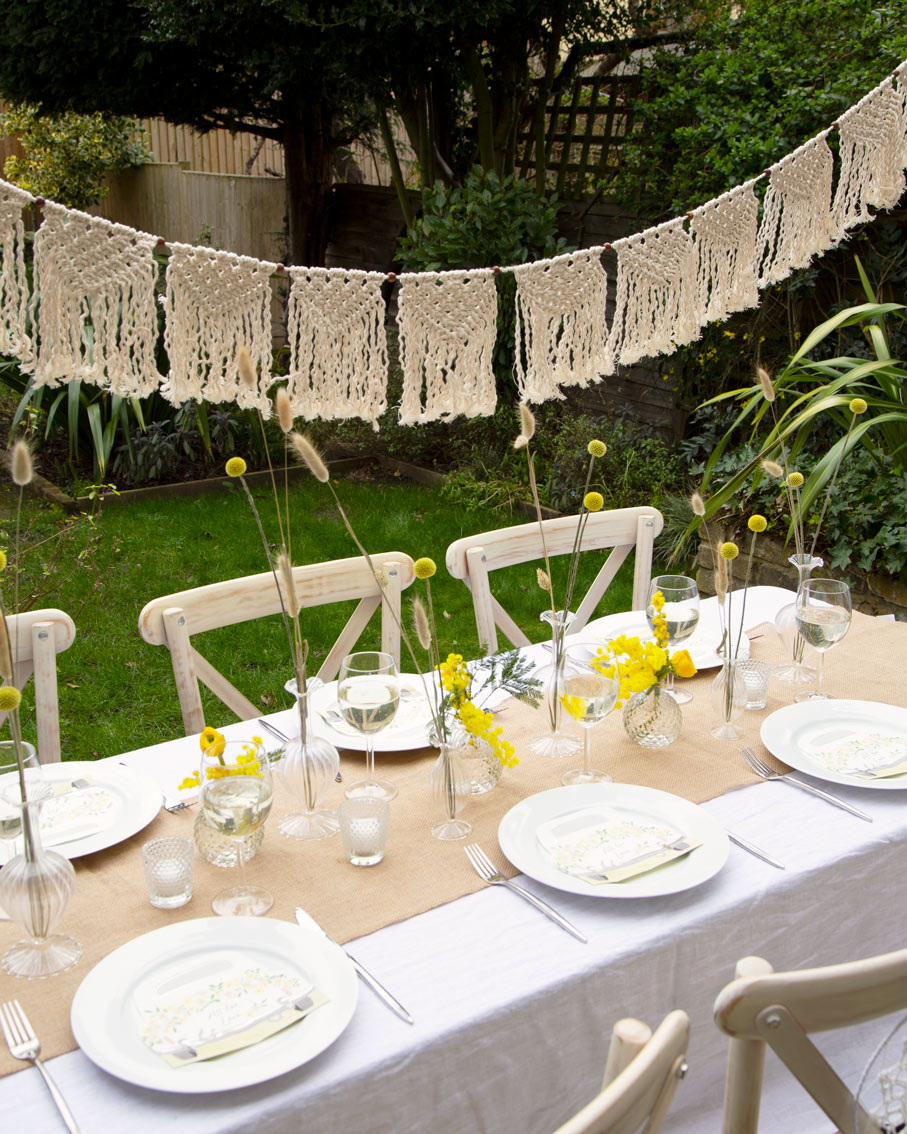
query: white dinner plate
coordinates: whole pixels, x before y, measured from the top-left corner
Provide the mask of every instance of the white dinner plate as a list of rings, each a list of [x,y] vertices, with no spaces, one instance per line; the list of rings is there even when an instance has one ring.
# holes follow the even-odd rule
[[[429,735],[432,719],[425,691],[430,679],[426,676],[424,685],[419,675],[404,673],[400,675],[401,695],[397,715],[386,727],[372,734],[375,753],[411,750],[430,745]],[[338,713],[337,690],[339,682],[333,681],[311,692],[309,699],[317,734],[323,736],[337,747],[364,752],[366,748],[365,736],[342,722],[333,723],[322,716],[323,712]]]
[[[522,873],[555,889],[587,896],[610,898],[635,898],[667,895],[697,886],[715,875],[725,865],[729,852],[728,838],[722,827],[707,813],[697,806],[672,794],[643,786],[613,783],[599,783],[559,787],[524,799],[507,812],[499,824],[498,841],[504,854]],[[536,833],[540,825],[556,818],[600,804],[627,814],[628,818],[643,822],[661,821],[702,844],[688,855],[649,872],[619,883],[593,884],[557,869],[538,843]]]
[[[815,749],[875,734],[907,740],[907,709],[877,702],[842,699],[828,699],[789,704],[775,711],[763,721],[760,732],[762,742],[772,754],[794,769],[819,779],[843,785],[879,790],[907,790],[907,774],[885,778],[872,779],[832,770],[813,754]]]
[[[701,612],[700,621],[694,633],[675,649],[687,649],[697,670],[720,667],[724,659],[715,651],[722,635],[717,609],[707,608]],[[589,622],[578,636],[586,640],[593,639],[603,642],[608,642],[621,635],[638,638],[643,642],[654,639],[644,611],[629,611],[603,617]],[[750,657],[750,641],[744,633],[740,638],[738,654],[739,661]],[[734,620],[739,629],[739,619]]]
[[[357,976],[351,962],[341,948],[326,939],[323,934],[271,918],[243,917],[213,917],[170,924],[145,934],[119,947],[98,963],[83,980],[72,1001],[71,1026],[78,1045],[92,1062],[116,1077],[139,1086],[162,1091],[192,1094],[236,1089],[264,1082],[301,1066],[325,1050],[348,1027],[358,1000]],[[213,1059],[173,1069],[144,1044],[139,1033],[139,1017],[132,995],[139,984],[151,976],[165,981],[168,968],[183,969],[187,958],[197,957],[201,962],[222,950],[238,951],[308,977],[330,1000],[307,1017],[256,1045]]]
[[[145,828],[160,811],[163,798],[161,788],[151,776],[139,770],[116,763],[84,761],[68,761],[41,765],[43,779],[54,783],[84,779],[92,785],[104,789],[112,799],[112,806],[100,821],[103,825],[90,833],[64,842],[49,841],[47,846],[71,860],[118,844]],[[0,866],[22,850],[21,839],[0,841]]]

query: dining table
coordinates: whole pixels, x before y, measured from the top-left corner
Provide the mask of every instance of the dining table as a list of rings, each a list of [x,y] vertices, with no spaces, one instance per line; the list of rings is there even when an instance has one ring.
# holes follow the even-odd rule
[[[264,920],[292,923],[299,905],[385,986],[413,1017],[408,1024],[361,982],[353,1011],[336,1039],[291,1067],[292,1035],[306,1020],[259,1046],[275,1053],[273,1065],[232,1083],[229,1069],[240,1053],[221,1057],[217,1090],[185,1088],[187,1068],[168,1069],[171,1079],[105,1071],[98,1061],[117,1068],[119,1038],[108,1025],[120,993],[96,981],[87,998],[88,975],[133,939],[198,919],[211,919],[210,897],[230,873],[196,855],[194,897],[178,910],[153,909],[141,883],[140,846],[156,835],[192,835],[199,807],[156,812],[142,828],[111,846],[75,857],[75,890],[58,928],[82,941],[84,957],[70,972],[34,983],[0,974],[0,1002],[18,999],[42,1039],[47,1066],[84,1132],[227,1134],[233,1132],[342,1134],[550,1134],[599,1090],[612,1024],[629,1015],[654,1027],[675,1007],[687,1011],[693,1023],[685,1075],[663,1129],[680,1134],[720,1130],[728,1039],[714,1025],[711,1007],[741,957],[756,954],[781,971],[843,962],[903,948],[907,916],[907,775],[884,786],[807,779],[867,814],[869,822],[779,779],[762,780],[741,759],[743,743],[770,761],[762,726],[793,701],[794,686],[772,679],[765,708],[742,713],[740,741],[711,737],[713,664],[683,684],[692,694],[677,743],[645,750],[628,741],[618,709],[592,730],[594,762],[614,775],[614,785],[595,785],[597,794],[643,789],[667,792],[696,806],[705,830],[721,832],[702,878],[672,864],[649,876],[688,878],[621,894],[577,891],[534,877],[529,850],[516,855],[531,870],[520,874],[499,845],[509,817],[560,789],[560,775],[581,756],[555,759],[532,755],[525,737],[547,726],[547,713],[500,697],[491,703],[520,760],[489,794],[472,798],[463,813],[474,829],[461,843],[432,839],[433,803],[428,777],[438,751],[427,746],[376,753],[380,773],[398,783],[385,859],[371,868],[349,865],[338,837],[311,842],[286,839],[277,832],[278,797],[259,852],[246,864],[250,879],[272,888],[276,902]],[[825,686],[837,699],[907,710],[907,624],[856,614],[849,633],[825,658]],[[151,779],[168,805],[181,797],[180,783],[199,763],[197,734],[106,756],[96,767],[132,769]],[[761,1130],[826,1134],[830,1122],[770,1052],[766,1067]],[[20,1131],[64,1130],[39,1074],[0,1051],[0,1106]],[[782,587],[750,587],[742,623],[750,656],[778,664],[790,654],[772,620],[795,595]],[[818,1046],[853,1088],[893,1024],[886,1019],[818,1037]],[[500,869],[565,916],[588,940],[580,941],[503,886],[484,885],[463,851],[476,842]],[[644,613],[627,612],[594,620],[580,634],[591,641],[646,629]],[[363,752],[343,748],[339,767],[347,784],[362,772]],[[700,628],[718,641],[718,600],[703,600]],[[292,705],[262,718],[286,734],[294,731],[296,708]],[[223,727],[227,739],[248,739],[263,732],[255,719]],[[92,1035],[92,1059],[77,1044],[70,1014],[76,998],[79,1034]],[[723,837],[725,831],[753,844],[781,865],[772,865]],[[0,952],[22,934],[10,921],[0,921]],[[540,643],[523,650],[540,667],[550,662],[550,651]],[[327,802],[340,803],[345,784],[332,785]]]

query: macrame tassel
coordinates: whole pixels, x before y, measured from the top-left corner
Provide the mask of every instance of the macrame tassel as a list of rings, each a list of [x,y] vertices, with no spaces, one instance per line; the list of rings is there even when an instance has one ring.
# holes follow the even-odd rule
[[[668,352],[697,338],[705,319],[705,312],[698,302],[695,250],[690,236],[683,227],[683,217],[617,243],[613,246],[618,254],[616,304],[609,345],[612,356],[626,366],[644,358]]]
[[[823,134],[816,137],[771,168],[769,188],[764,199],[762,223],[757,240],[758,285],[762,289],[788,277],[793,270],[806,267],[814,257],[830,248],[844,234],[831,213],[831,194],[833,167],[833,157]]]
[[[605,313],[607,294],[607,277],[601,262],[601,249],[595,248],[513,268],[517,291],[515,374],[522,401],[538,403],[554,398],[563,398],[558,386],[581,386],[613,371],[613,362],[607,348],[607,327]]]
[[[903,92],[889,80],[839,118],[841,168],[833,209],[837,224],[844,230],[872,219],[868,206],[880,209],[892,209],[901,198],[905,185],[904,170],[907,154],[905,143],[905,108]]]
[[[165,343],[170,365],[169,375],[161,393],[177,406],[190,399],[215,403],[235,400],[243,408],[255,408],[267,418],[272,410],[266,393],[271,382],[271,299],[270,278],[278,265],[202,247],[173,244],[167,269],[164,308],[166,316]],[[241,347],[247,348],[259,377],[257,386],[250,388],[238,378],[237,356]]]
[[[157,238],[47,201],[44,206],[44,220],[34,239],[34,298],[38,345],[34,376],[35,385],[52,387],[76,378],[125,397],[143,396],[158,388],[162,379],[156,367],[157,311],[154,291],[158,268],[152,254]]]
[[[723,321],[732,313],[758,306],[759,297],[754,266],[758,225],[758,202],[750,182],[710,202],[694,213],[691,223],[695,244],[697,267],[697,306],[705,312],[706,322]]]
[[[363,418],[377,428],[377,420],[386,408],[387,350],[384,320],[386,311],[380,288],[386,277],[382,274],[338,269],[290,268],[291,286],[287,310],[290,362],[287,388],[293,415],[311,419]]]
[[[492,365],[496,328],[497,296],[492,270],[425,273],[401,275],[397,318],[403,379],[403,391],[399,420],[401,424],[450,419],[461,414],[470,417],[493,414],[496,400],[495,383]]]
[[[27,331],[27,312],[30,295],[24,259],[24,225],[22,215],[23,209],[34,200],[29,193],[0,180],[0,353],[17,358],[26,370],[34,364],[32,341]]]

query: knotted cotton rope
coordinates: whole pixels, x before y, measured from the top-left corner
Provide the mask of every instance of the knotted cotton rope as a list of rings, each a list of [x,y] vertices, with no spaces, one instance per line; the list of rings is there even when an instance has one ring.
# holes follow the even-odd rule
[[[31,194],[0,180],[0,353],[19,358],[25,365],[32,357],[32,341],[27,330],[27,312],[30,294],[24,259],[24,226],[22,214],[24,208],[33,201]]]
[[[377,420],[386,408],[387,350],[384,318],[386,309],[380,288],[386,277],[382,274],[336,269],[289,268],[291,283],[287,313],[290,359],[287,388],[294,416],[310,419],[362,418],[377,427]]]
[[[697,306],[704,314],[703,322],[724,321],[732,313],[757,306],[759,301],[755,267],[756,242],[758,227],[758,201],[753,190],[753,182],[749,182],[695,211],[691,220],[691,230],[695,242],[697,279]]]
[[[270,278],[278,265],[204,247],[173,244],[167,269],[164,308],[166,317],[165,344],[171,368],[161,393],[175,405],[190,399],[215,403],[235,400],[243,408],[257,408],[267,417],[271,407],[267,395],[272,361],[271,298]],[[239,378],[236,358],[241,347],[247,348],[259,378],[256,387],[249,388]]]
[[[612,356],[627,366],[644,357],[666,353],[693,340],[701,330],[706,312],[697,304],[696,259],[692,239],[683,226],[684,218],[679,218],[644,233],[616,243],[614,247],[618,254],[616,303],[609,345]]]
[[[157,266],[152,254],[157,238],[47,201],[44,206],[44,218],[34,241],[34,307],[38,342],[34,376],[35,385],[55,386],[73,379],[84,380],[124,397],[144,396],[157,388],[161,380],[154,358],[158,327],[155,294]]]
[[[495,383],[492,363],[495,341],[497,298],[493,272],[489,269],[401,275],[397,319],[403,375],[403,389],[399,420],[401,424],[450,419],[460,414],[470,417],[493,414],[496,401]]]
[[[833,209],[836,221],[843,230],[871,219],[868,206],[880,209],[892,209],[901,198],[905,185],[904,171],[907,154],[905,143],[905,104],[903,91],[890,80],[842,115],[839,120],[841,169]]]
[[[613,362],[608,351],[608,330],[606,321],[607,277],[601,262],[601,248],[592,248],[541,262],[518,266],[513,269],[517,291],[515,375],[522,401],[536,403],[563,396],[558,387],[585,384],[613,371]]]

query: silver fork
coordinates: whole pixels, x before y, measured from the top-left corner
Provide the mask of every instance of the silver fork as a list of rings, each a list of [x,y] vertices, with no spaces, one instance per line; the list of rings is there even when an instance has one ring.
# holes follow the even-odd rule
[[[10,1051],[15,1059],[32,1061],[41,1074],[70,1134],[79,1134],[79,1130],[74,1118],[61,1094],[38,1056],[40,1051],[40,1043],[18,1001],[14,1000],[0,1005],[0,1025]]]
[[[752,770],[758,775],[767,780],[781,780],[792,784],[868,822],[873,822],[872,817],[838,797],[803,780],[789,773],[783,774],[776,772],[759,757],[751,747],[743,746],[740,750],[741,755]]]
[[[488,857],[477,844],[469,844],[464,847],[466,855],[478,875],[487,883],[494,885],[503,885],[518,894],[557,924],[583,943],[588,943],[587,938],[568,921],[543,901],[500,873]]]

